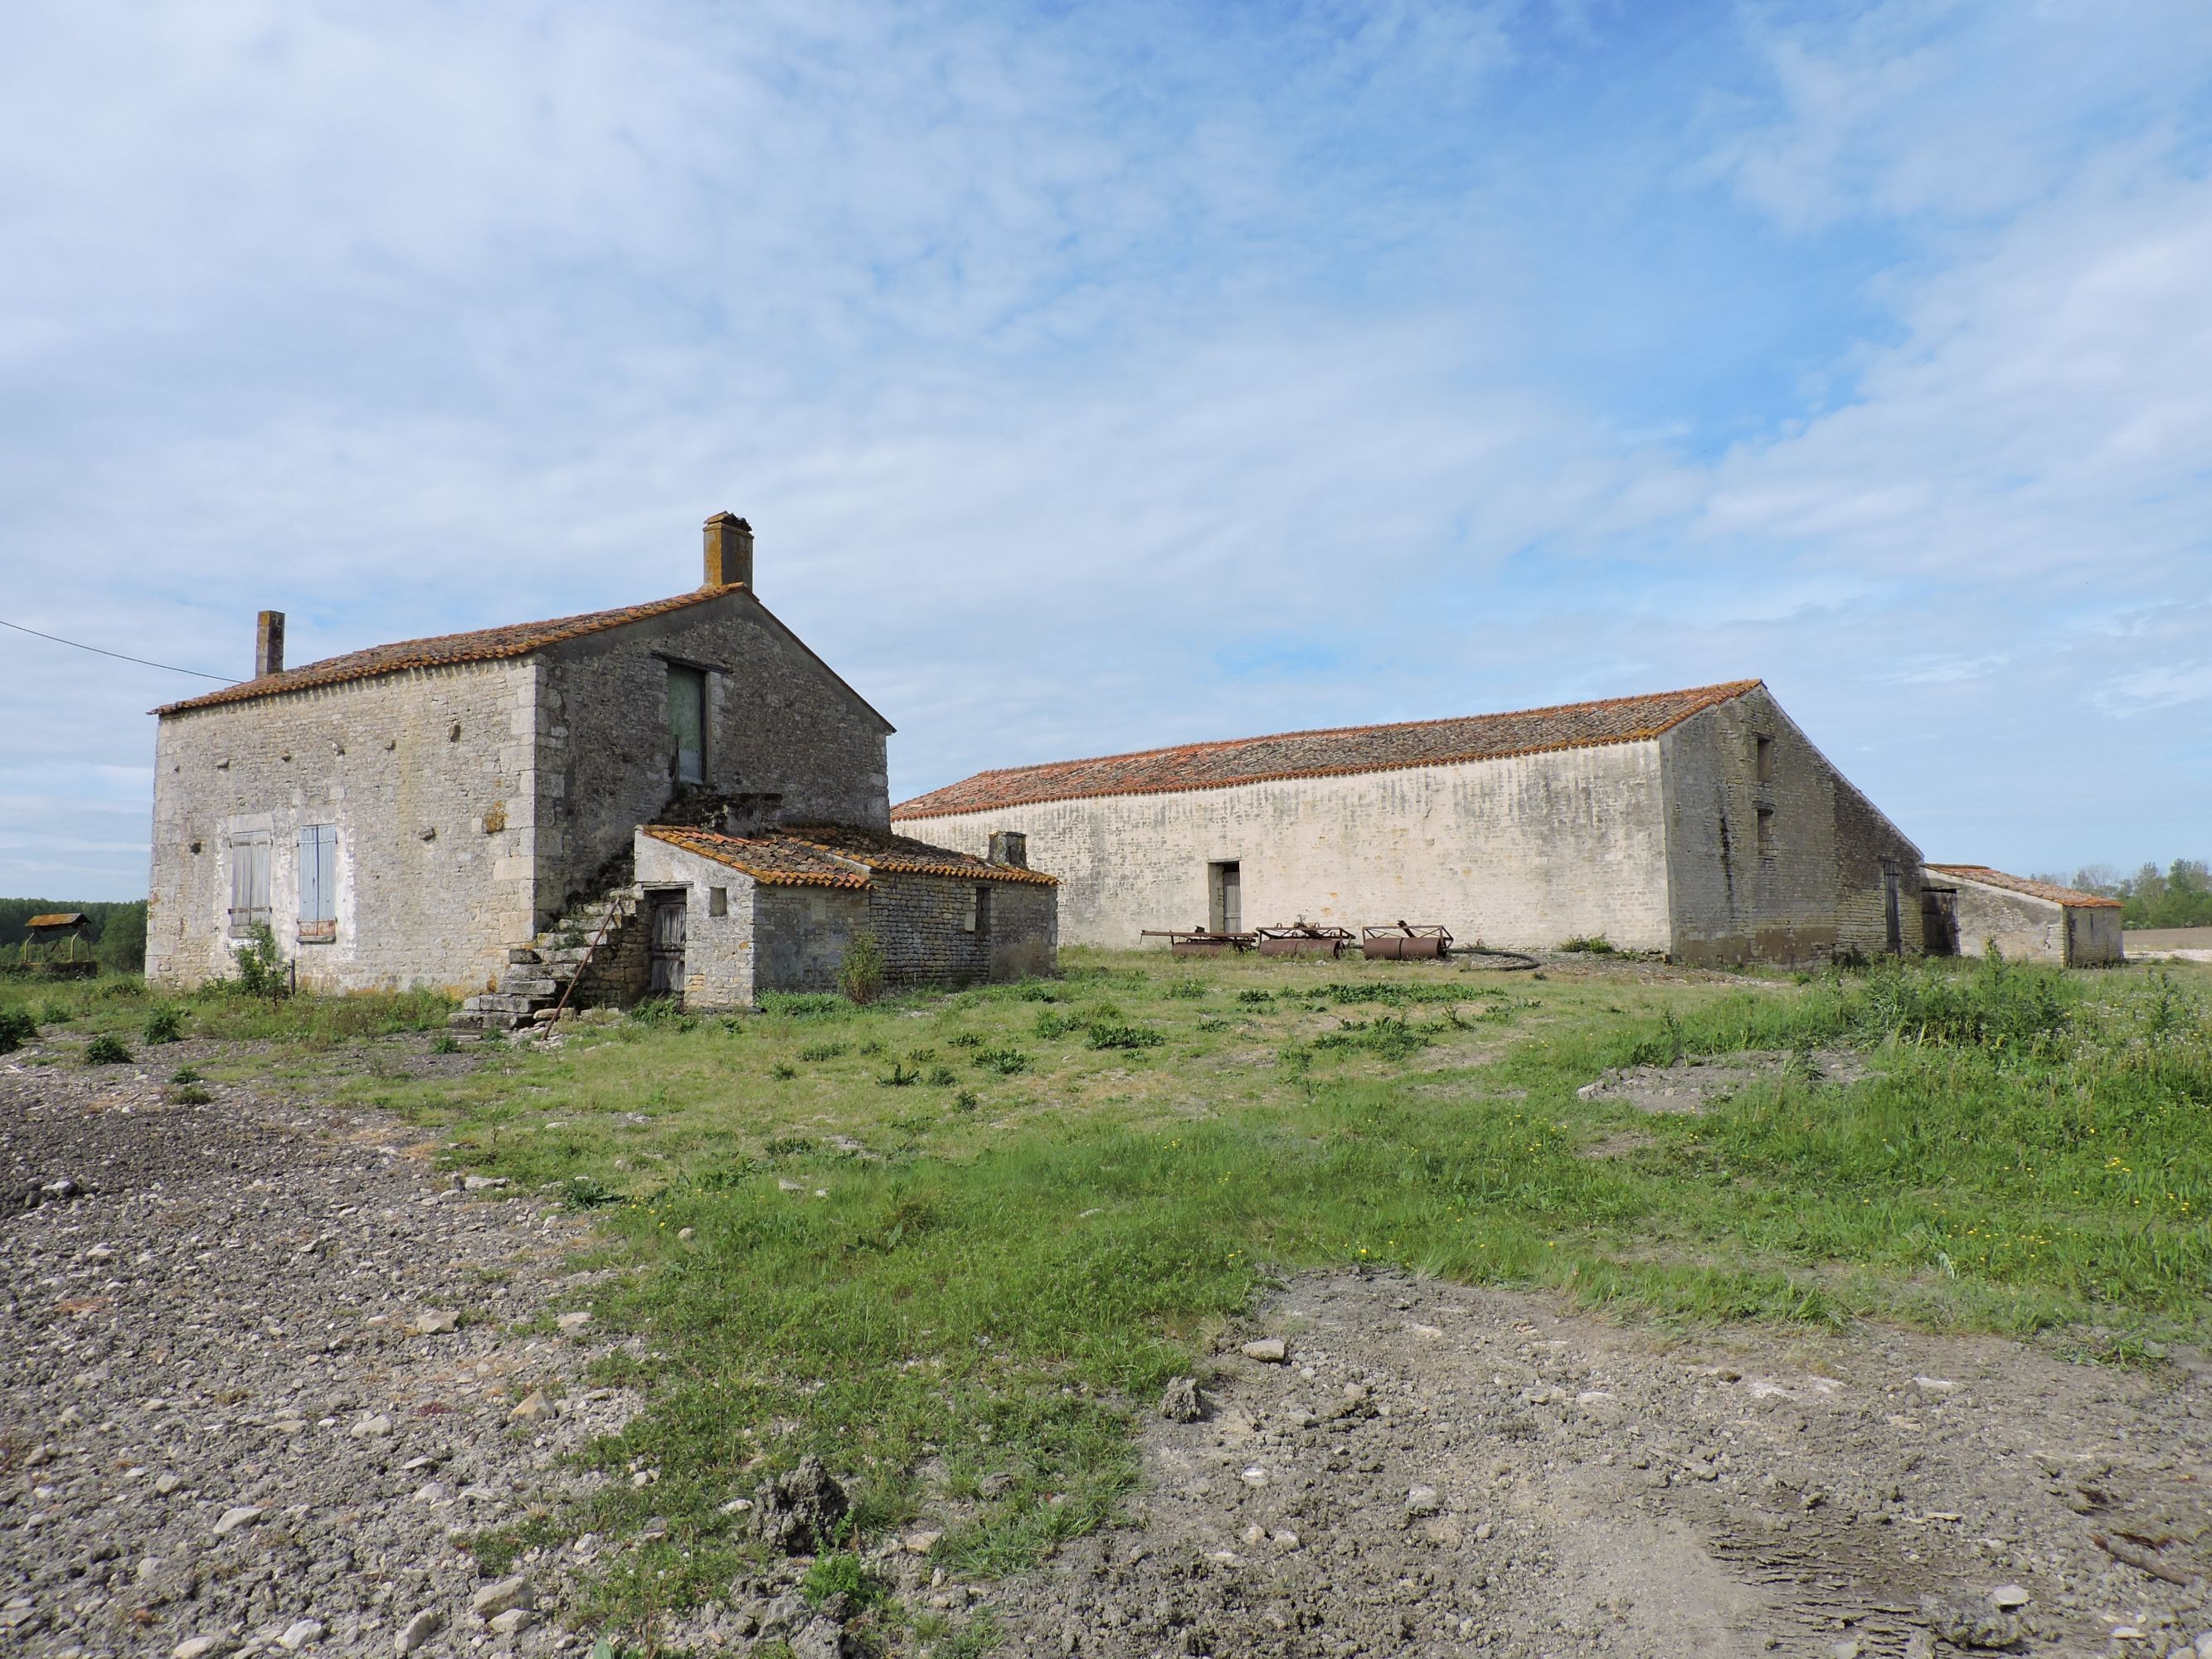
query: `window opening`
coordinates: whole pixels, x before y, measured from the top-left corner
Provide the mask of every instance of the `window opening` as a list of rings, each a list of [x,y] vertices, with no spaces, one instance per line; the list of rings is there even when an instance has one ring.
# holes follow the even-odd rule
[[[714,917],[722,917],[727,915],[727,888],[721,886],[713,886],[708,889],[708,915]]]
[[[1774,824],[1775,814],[1773,808],[1760,806],[1756,811],[1756,842],[1758,855],[1762,858],[1773,858],[1776,853]]]
[[[337,937],[337,833],[334,824],[301,825],[297,836],[299,896],[298,938],[302,942],[329,942]]]
[[[1754,763],[1756,781],[1760,783],[1771,782],[1772,778],[1772,767],[1773,739],[1767,735],[1757,735],[1754,738]]]
[[[1208,866],[1209,910],[1208,926],[1212,932],[1235,933],[1243,932],[1240,861],[1230,860],[1212,863]]]
[[[229,931],[232,938],[245,938],[255,924],[268,925],[270,919],[270,833],[264,830],[233,834],[229,842],[231,862],[231,899],[229,909]]]
[[[668,666],[667,696],[674,777],[678,782],[697,783],[704,781],[705,675],[700,669],[672,664]]]

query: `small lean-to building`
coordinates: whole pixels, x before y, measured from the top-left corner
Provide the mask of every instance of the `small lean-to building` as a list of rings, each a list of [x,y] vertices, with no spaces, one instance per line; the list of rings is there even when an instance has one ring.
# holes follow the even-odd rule
[[[751,1006],[763,993],[837,990],[847,955],[864,935],[872,936],[881,952],[884,989],[946,987],[1050,974],[1056,965],[1056,881],[1028,867],[1020,836],[997,836],[983,859],[879,830],[847,826],[773,827],[739,836],[681,826],[647,825],[636,830],[635,869],[651,942],[649,988],[655,994],[680,994],[686,1008],[723,1009]]]
[[[2124,962],[2123,908],[2118,900],[1973,865],[1927,865],[1923,871],[1923,905],[1930,951],[1938,954],[1981,955],[1993,944],[2007,960],[2047,963],[2069,967],[2114,966]]]
[[[1689,963],[1819,962],[1838,955],[1921,951],[1920,851],[1818,749],[1759,681],[1741,682],[1497,714],[1289,733],[984,772],[893,808],[895,829],[974,854],[994,829],[1026,831],[1032,862],[1061,878],[1061,939],[1070,944],[1132,949],[1148,930],[1203,928],[1229,933],[1299,921],[1352,929],[1399,921],[1443,927],[1462,942],[1547,950],[1582,936]]]

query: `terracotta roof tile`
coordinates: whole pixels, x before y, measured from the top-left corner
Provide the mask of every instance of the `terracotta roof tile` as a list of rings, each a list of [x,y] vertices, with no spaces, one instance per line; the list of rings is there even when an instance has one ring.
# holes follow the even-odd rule
[[[2068,908],[2123,908],[2120,901],[2057,884],[2014,876],[1982,866],[1929,864],[1923,866],[1929,872],[1996,887],[2058,903]]]
[[[782,833],[878,869],[894,872],[925,874],[958,878],[1058,885],[1058,878],[1040,871],[988,862],[971,855],[884,831],[842,826],[802,826],[789,829]]]
[[[858,889],[869,885],[868,872],[852,860],[840,858],[817,846],[773,832],[755,837],[733,837],[709,831],[677,826],[646,825],[641,832],[653,838],[737,870],[767,885],[813,885]]]
[[[891,813],[895,820],[970,813],[1025,804],[1127,794],[1218,788],[1270,780],[1352,775],[1638,741],[1654,738],[1698,712],[1759,687],[1755,678],[1699,688],[1508,713],[1389,725],[1334,728],[1201,744],[1091,759],[988,771],[898,805]]]
[[[745,589],[734,585],[704,588],[657,601],[569,617],[386,644],[313,663],[155,708],[155,714],[164,715],[416,669],[519,658],[562,641],[666,614]]]
[[[991,864],[969,855],[886,832],[842,826],[815,826],[771,830],[744,838],[679,826],[647,825],[643,834],[741,872],[764,884],[865,888],[871,871],[1054,885],[1057,878],[1043,872]]]

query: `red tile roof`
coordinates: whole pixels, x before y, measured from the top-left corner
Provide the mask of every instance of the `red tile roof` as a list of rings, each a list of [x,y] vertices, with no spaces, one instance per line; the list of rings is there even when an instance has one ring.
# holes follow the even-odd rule
[[[839,858],[820,848],[772,832],[759,836],[733,837],[710,831],[676,826],[641,825],[643,834],[743,872],[766,885],[813,885],[858,889],[869,885],[867,871],[851,860]]]
[[[2054,902],[2067,908],[2122,908],[2120,901],[2064,886],[2014,876],[1981,866],[1926,864],[1923,868],[1929,872],[1996,887]]]
[[[1650,739],[1702,710],[1757,688],[1763,683],[1755,679],[1686,690],[1508,713],[1397,724],[1308,731],[986,772],[895,806],[894,820],[963,814],[1033,803],[1118,795],[1218,788],[1270,780],[1349,775],[1488,759]]]
[[[1059,878],[1042,872],[987,861],[973,856],[889,832],[842,826],[794,827],[782,833],[878,870],[960,878],[1056,885]]]
[[[754,836],[737,837],[682,826],[642,825],[645,835],[744,872],[763,884],[866,888],[872,870],[968,879],[1057,885],[1056,878],[1042,872],[989,863],[966,854],[886,832],[840,826],[812,826],[766,830]]]
[[[383,645],[290,669],[160,708],[152,712],[163,715],[416,669],[519,658],[562,641],[666,614],[746,589],[734,585],[704,588],[661,600],[550,620],[504,626]]]

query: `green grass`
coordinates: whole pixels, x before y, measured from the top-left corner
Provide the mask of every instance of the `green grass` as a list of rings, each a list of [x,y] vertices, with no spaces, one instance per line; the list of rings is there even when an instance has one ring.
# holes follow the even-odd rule
[[[583,1526],[622,1536],[653,1514],[670,1523],[596,1589],[600,1616],[634,1629],[660,1607],[714,1595],[746,1553],[720,1505],[771,1470],[816,1453],[851,1483],[860,1539],[925,1517],[946,1528],[937,1558],[967,1574],[1017,1570],[1111,1515],[1136,1480],[1130,1418],[1283,1271],[1370,1262],[1469,1282],[1558,1288],[1585,1304],[1677,1320],[1896,1321],[2059,1336],[2119,1353],[2204,1331],[2212,1265],[2212,1043],[2204,975],[2064,975],[1981,963],[1826,976],[1659,978],[1599,962],[1538,981],[1437,966],[1188,963],[1071,955],[1066,980],[852,1006],[833,999],[781,999],[757,1020],[587,1028],[562,1048],[454,1080],[362,1082],[356,1095],[441,1126],[456,1165],[507,1173],[596,1217],[619,1264],[595,1309],[605,1328],[647,1338],[602,1370],[646,1389],[647,1409],[586,1459],[614,1473],[649,1463],[662,1479],[642,1492],[619,1479],[584,1508],[477,1540],[491,1564]],[[1792,1057],[1704,1115],[1649,1116],[1575,1091],[1608,1067],[1746,1049]],[[1818,1076],[1814,1051],[1837,1044],[1865,1050],[1872,1075],[1847,1087]],[[962,1090],[883,1086],[940,1056],[953,1060]]]
[[[0,1028],[14,1017],[87,1036],[106,1036],[159,1044],[185,1037],[325,1048],[386,1036],[442,1027],[454,1004],[434,992],[365,993],[337,996],[301,995],[269,1001],[214,986],[182,995],[153,993],[137,975],[118,975],[92,980],[52,983],[0,979]]]

